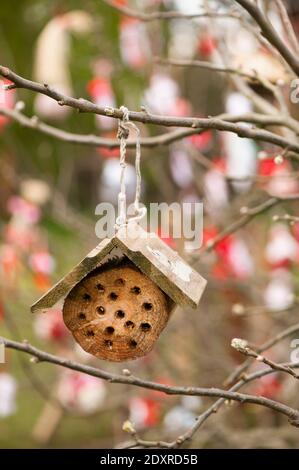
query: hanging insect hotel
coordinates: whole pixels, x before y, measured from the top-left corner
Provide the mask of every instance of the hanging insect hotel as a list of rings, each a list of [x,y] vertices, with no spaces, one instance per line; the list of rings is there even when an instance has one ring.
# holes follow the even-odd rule
[[[150,352],[167,323],[176,305],[197,307],[207,282],[154,233],[148,233],[139,225],[139,221],[146,215],[146,209],[139,205],[141,186],[140,161],[140,139],[138,127],[130,121],[127,108],[122,107],[123,117],[119,122],[121,181],[121,188],[118,199],[118,212],[115,235],[111,239],[106,238],[61,280],[30,308],[33,313],[51,313],[51,309],[61,307],[65,324],[75,339],[85,351],[101,359],[118,362],[131,360],[144,356]],[[125,169],[126,141],[131,127],[136,133],[136,180],[135,215],[128,219],[126,205]]]

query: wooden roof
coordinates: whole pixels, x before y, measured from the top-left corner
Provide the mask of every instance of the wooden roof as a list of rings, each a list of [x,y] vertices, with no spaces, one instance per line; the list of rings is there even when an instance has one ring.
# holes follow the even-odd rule
[[[206,285],[206,280],[194,270],[173,250],[167,245],[155,234],[146,232],[138,224],[131,224],[120,229],[112,239],[105,239],[62,279],[57,283],[30,308],[33,313],[39,312],[44,313],[50,309],[63,303],[70,290],[93,270],[107,262],[111,258],[117,256],[126,256],[146,275],[154,282],[176,303],[182,306],[190,306],[195,308],[198,304]]]

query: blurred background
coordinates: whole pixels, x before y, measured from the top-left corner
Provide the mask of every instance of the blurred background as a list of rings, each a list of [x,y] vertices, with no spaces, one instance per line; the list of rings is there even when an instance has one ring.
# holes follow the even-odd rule
[[[198,311],[177,309],[154,349],[148,356],[124,365],[97,360],[80,349],[64,325],[59,309],[48,315],[32,316],[29,306],[85,256],[99,242],[94,233],[96,204],[103,201],[116,204],[119,187],[119,150],[65,142],[34,129],[29,129],[1,114],[0,123],[0,335],[18,340],[26,339],[42,349],[114,372],[128,368],[136,375],[167,384],[223,387],[224,380],[242,360],[242,356],[230,347],[231,338],[240,337],[259,345],[297,320],[299,248],[299,223],[273,220],[273,216],[296,215],[297,203],[280,205],[255,218],[250,224],[224,239],[211,252],[186,252],[184,242],[158,232],[163,239],[198,269],[209,283]],[[13,0],[2,3],[0,11],[0,62],[24,77],[48,84],[68,95],[89,99],[102,106],[126,106],[132,110],[140,110],[142,105],[150,112],[164,115],[205,117],[222,113],[240,114],[254,111],[256,95],[275,105],[267,90],[227,75],[196,67],[170,67],[157,62],[156,58],[193,59],[212,62],[226,55],[236,67],[255,69],[272,84],[278,82],[287,98],[287,76],[283,68],[248,30],[249,18],[242,12],[245,24],[230,17],[145,22],[123,15],[104,1]],[[35,364],[19,353],[8,351],[5,364],[0,365],[0,448],[79,447],[109,448],[127,441],[129,436],[122,430],[123,421],[129,419],[144,438],[172,439],[192,425],[196,416],[205,410],[213,401],[194,397],[180,398],[127,386],[112,384],[47,364]],[[283,197],[299,193],[298,164],[282,158],[280,149],[225,133],[207,131],[164,146],[142,149],[142,202],[204,202],[204,244],[214,238],[220,230],[239,218],[241,207],[258,205],[272,195]],[[208,420],[189,445],[197,448],[298,447],[298,434],[283,417],[260,407],[227,403],[217,414]],[[2,107],[12,109],[72,133],[89,134],[116,139],[117,121],[110,118],[81,113],[26,90],[5,91]],[[115,4],[146,12],[175,10],[185,13],[213,10],[226,14],[236,7],[233,1],[119,0]],[[286,375],[271,374],[247,386],[244,390],[299,406],[296,383]],[[292,337],[272,349],[268,356],[277,362],[290,361]],[[133,199],[135,187],[134,150],[128,150],[127,182],[129,198]],[[168,129],[138,124],[143,138],[166,133]],[[275,26],[282,28],[275,2],[265,2]],[[288,4],[293,24],[297,29],[297,12],[296,2]]]

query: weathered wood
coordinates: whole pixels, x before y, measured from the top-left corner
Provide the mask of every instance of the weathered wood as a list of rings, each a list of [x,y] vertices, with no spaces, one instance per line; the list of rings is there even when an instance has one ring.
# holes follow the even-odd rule
[[[186,305],[195,308],[198,304],[205,288],[206,284],[206,280],[194,270],[172,249],[166,244],[154,233],[148,233],[139,226],[135,225],[130,228],[130,224],[127,228],[120,229],[114,238],[113,243],[122,250],[127,257],[136,265],[172,299],[173,301],[182,306]]]
[[[32,305],[31,308],[32,313],[45,313],[50,309],[59,304],[62,306],[64,300],[67,295],[74,286],[83,279],[86,275],[97,267],[101,265],[102,261],[109,260],[109,255],[114,248],[111,239],[105,239],[95,248],[77,265],[64,277],[59,281],[45,294]]]
[[[124,265],[93,271],[70,291],[64,303],[63,312],[64,321],[76,340],[85,351],[101,359],[113,361],[128,361],[148,354],[168,321],[171,305],[167,297],[155,283],[142,273],[130,262]]]
[[[31,307],[31,312],[46,312],[55,306],[63,305],[64,300],[73,287],[92,271],[114,257],[125,255],[150,279],[177,304],[196,307],[198,304],[207,282],[195,271],[173,250],[162,241],[157,235],[148,233],[136,224],[131,224],[123,228],[111,239],[105,239],[93,250],[69,273]]]

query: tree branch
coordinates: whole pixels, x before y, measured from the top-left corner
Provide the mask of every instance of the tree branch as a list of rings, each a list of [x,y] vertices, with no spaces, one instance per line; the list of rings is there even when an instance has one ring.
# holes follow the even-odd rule
[[[20,124],[21,126],[38,131],[42,133],[66,142],[104,148],[112,149],[119,148],[119,139],[104,138],[91,134],[86,135],[82,134],[72,133],[49,125],[43,122],[36,116],[29,117],[15,109],[2,108],[0,105],[0,114],[9,118]],[[183,129],[179,129],[156,136],[152,137],[144,137],[140,139],[141,146],[145,148],[152,148],[158,146],[163,146],[168,145],[174,142],[195,134],[199,134],[203,132],[203,130]],[[132,139],[128,139],[126,144],[128,148],[135,148],[136,144],[136,141]]]
[[[212,415],[218,412],[218,411],[225,403],[227,399],[220,398],[204,412],[200,415],[198,417],[195,424],[185,433],[177,438],[173,447],[178,444],[181,445],[185,442],[191,440],[195,434],[207,419]],[[245,385],[253,381],[261,378],[274,372],[275,371],[271,368],[258,371],[249,375],[244,374],[240,380],[234,386],[229,389],[232,392],[236,392]],[[299,363],[285,363],[281,364],[276,364],[282,368],[286,368],[291,366],[294,368],[299,368]]]
[[[106,4],[110,6],[116,10],[120,13],[126,16],[137,19],[144,22],[149,22],[157,20],[163,20],[182,19],[186,20],[190,19],[211,17],[216,18],[234,18],[239,19],[238,13],[234,12],[224,13],[220,13],[215,11],[200,13],[188,14],[182,13],[178,11],[157,11],[149,13],[140,12],[124,6],[118,4],[113,0],[103,0]]]
[[[216,64],[212,62],[197,60],[177,59],[173,59],[169,58],[167,59],[155,57],[154,62],[160,65],[166,65],[182,67],[196,67],[214,71],[216,72],[228,74],[234,74],[253,81],[260,81],[259,77],[253,69],[252,73],[244,72],[240,67],[240,69],[228,66],[228,67],[223,66]]]
[[[299,332],[299,323],[298,323],[280,332],[273,338],[267,341],[256,350],[259,354],[271,348],[281,341],[295,333]],[[244,361],[244,363],[237,367],[235,370],[228,378],[224,383],[225,386],[230,385],[243,373],[249,368],[252,363],[252,359],[249,358],[248,360]]]
[[[152,124],[169,127],[184,127],[196,130],[216,129],[215,130],[232,132],[241,137],[249,138],[258,141],[268,142],[299,154],[299,144],[292,142],[285,138],[268,131],[250,127],[242,122],[251,122],[261,125],[289,125],[290,121],[287,121],[287,117],[261,115],[254,113],[241,116],[235,116],[221,115],[218,117],[198,118],[190,117],[177,117],[156,115],[143,112],[129,111],[129,120],[148,124]],[[123,113],[122,109],[101,107],[85,99],[78,99],[64,95],[53,89],[46,84],[43,85],[23,78],[11,71],[6,67],[0,66],[0,75],[7,78],[13,82],[19,87],[43,94],[55,100],[62,106],[69,106],[81,112],[85,112],[108,116],[109,117],[123,119]],[[236,123],[242,120],[241,123]]]
[[[283,2],[282,0],[275,0],[276,5],[281,17],[282,23],[283,24],[285,33],[287,36],[290,44],[293,49],[294,53],[298,55],[299,53],[299,47],[295,32],[289,17],[286,7]]]
[[[134,436],[135,442],[137,445],[145,447],[157,447],[174,448],[180,446],[187,441],[190,441],[199,429],[209,417],[217,412],[225,403],[227,399],[220,398],[204,412],[198,416],[196,421],[191,428],[172,442],[156,441],[147,441],[141,440],[138,436]],[[232,386],[229,390],[235,392],[248,383],[261,378],[276,371],[272,368],[264,369],[253,373],[249,375],[245,375],[244,372],[251,364],[253,360],[250,359],[243,362],[225,382],[226,384],[231,385],[230,377],[234,377],[233,381],[243,373],[239,381]],[[299,323],[288,328],[269,340],[257,349],[262,352],[268,349],[284,339],[299,331]],[[276,364],[276,370],[284,372],[286,368],[290,368],[294,369],[299,368],[299,363],[284,363],[282,364]]]
[[[132,385],[138,387],[164,392],[168,395],[185,395],[209,397],[219,397],[238,402],[242,404],[251,403],[271,409],[284,415],[288,418],[290,424],[299,427],[299,411],[296,410],[286,405],[264,397],[260,397],[253,395],[237,393],[216,388],[185,387],[177,386],[171,386],[145,380],[132,375],[128,376],[107,372],[101,369],[75,362],[68,359],[62,358],[38,349],[26,342],[20,343],[6,338],[0,337],[0,341],[8,348],[23,352],[35,357],[41,362],[45,362],[50,363],[93,376],[107,381],[111,383],[118,383]]]
[[[210,62],[197,60],[171,59],[165,59],[157,57],[153,60],[160,65],[166,65],[182,67],[196,67],[221,73],[238,76],[259,84],[271,92],[278,103],[283,114],[288,116],[287,118],[297,129],[298,123],[295,119],[290,117],[289,111],[285,101],[285,99],[278,86],[260,75],[253,69],[252,69],[251,73],[245,72],[240,68],[235,68],[231,66],[222,66],[222,65]],[[255,93],[250,89],[251,94]],[[266,107],[270,107],[269,102]]]
[[[246,225],[250,222],[257,216],[274,207],[278,204],[282,202],[290,202],[295,201],[299,199],[299,195],[295,195],[285,198],[273,197],[268,199],[262,203],[252,208],[244,207],[241,208],[242,217],[235,221],[227,227],[222,230],[214,239],[208,241],[201,251],[201,254],[207,251],[213,250],[217,244],[227,237]]]
[[[277,222],[278,221],[286,221],[290,223],[291,225],[296,223],[299,222],[299,218],[298,216],[294,216],[289,214],[285,214],[281,216],[280,216],[277,215],[273,216],[273,221]]]
[[[276,363],[267,358],[256,351],[251,347],[250,347],[248,342],[244,340],[240,339],[234,339],[232,342],[232,347],[234,347],[237,351],[246,356],[251,357],[255,359],[259,362],[261,362],[268,366],[275,371],[283,372],[288,374],[298,380],[299,376],[295,371],[290,365],[287,366]]]
[[[238,4],[242,6],[259,26],[264,37],[275,47],[297,76],[299,76],[299,61],[295,54],[288,47],[280,37],[268,18],[264,14],[258,6],[257,4],[249,0],[235,0]]]

